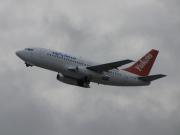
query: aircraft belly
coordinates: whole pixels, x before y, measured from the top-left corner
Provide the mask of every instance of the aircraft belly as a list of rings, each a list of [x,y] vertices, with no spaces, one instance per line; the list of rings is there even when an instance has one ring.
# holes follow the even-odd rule
[[[144,86],[149,85],[149,83],[136,80],[127,80],[123,78],[116,77],[112,77],[112,78],[109,79],[111,80],[105,81],[100,78],[94,79],[93,82],[100,84],[106,85],[117,86]]]

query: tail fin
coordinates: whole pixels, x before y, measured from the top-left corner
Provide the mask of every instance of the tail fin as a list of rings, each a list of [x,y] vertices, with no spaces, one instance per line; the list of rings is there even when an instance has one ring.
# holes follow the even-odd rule
[[[152,50],[143,57],[137,62],[133,65],[130,67],[126,69],[124,69],[124,70],[140,76],[148,76],[155,61],[159,51],[157,50],[152,49]]]

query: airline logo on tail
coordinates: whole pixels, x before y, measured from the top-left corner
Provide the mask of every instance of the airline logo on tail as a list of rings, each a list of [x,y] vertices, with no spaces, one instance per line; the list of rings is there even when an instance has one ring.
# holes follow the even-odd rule
[[[149,55],[146,55],[143,59],[138,62],[140,63],[136,63],[138,64],[134,67],[139,71],[142,72],[145,66],[150,62],[153,57],[153,55],[151,54],[147,54]]]
[[[154,49],[153,49],[149,52],[143,57],[133,65],[125,69],[124,70],[131,73],[135,74],[139,76],[148,76],[155,61],[159,51]]]

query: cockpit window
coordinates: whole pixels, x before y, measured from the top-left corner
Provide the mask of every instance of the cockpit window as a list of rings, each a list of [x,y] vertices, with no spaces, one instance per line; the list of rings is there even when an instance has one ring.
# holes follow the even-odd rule
[[[33,51],[35,50],[31,48],[27,48],[24,50],[29,51]]]

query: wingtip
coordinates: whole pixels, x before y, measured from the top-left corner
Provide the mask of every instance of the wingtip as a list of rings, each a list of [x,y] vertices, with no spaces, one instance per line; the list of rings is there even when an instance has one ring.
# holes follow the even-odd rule
[[[129,63],[134,62],[136,61],[129,59],[128,58]]]

